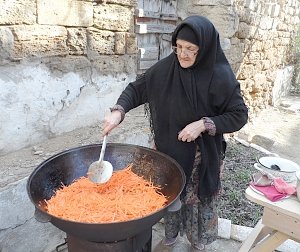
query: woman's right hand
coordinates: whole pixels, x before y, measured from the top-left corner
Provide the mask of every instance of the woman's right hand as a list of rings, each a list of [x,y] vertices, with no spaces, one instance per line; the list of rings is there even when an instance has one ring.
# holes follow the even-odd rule
[[[120,124],[122,116],[121,117],[121,112],[117,110],[115,110],[111,112],[106,114],[104,118],[103,132],[103,136],[107,134],[113,129]]]

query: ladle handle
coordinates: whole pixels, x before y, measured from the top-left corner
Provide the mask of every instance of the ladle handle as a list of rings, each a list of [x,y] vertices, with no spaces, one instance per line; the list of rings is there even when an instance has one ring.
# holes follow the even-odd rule
[[[104,135],[103,141],[101,149],[100,157],[99,158],[99,162],[102,162],[104,157],[106,147],[107,139],[107,135],[108,134]]]

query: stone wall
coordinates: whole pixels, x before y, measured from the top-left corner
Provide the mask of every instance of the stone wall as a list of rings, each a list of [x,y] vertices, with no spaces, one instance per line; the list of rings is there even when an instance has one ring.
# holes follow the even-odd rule
[[[199,14],[206,16],[211,19],[219,31],[221,36],[222,46],[241,84],[242,91],[250,111],[251,118],[269,105],[276,105],[282,96],[287,94],[289,90],[293,73],[293,67],[291,64],[293,55],[291,53],[294,40],[299,24],[300,0],[294,0],[200,0],[194,0],[188,2],[181,0],[179,8],[182,19],[188,15]]]
[[[104,3],[97,1],[55,0],[51,1],[43,0],[0,0],[1,7],[0,14],[0,127],[1,131],[0,142],[0,155],[22,148],[75,129],[97,123],[103,118],[104,111],[113,105],[121,91],[128,82],[135,79],[137,47],[136,38],[133,28],[135,0],[111,0]]]

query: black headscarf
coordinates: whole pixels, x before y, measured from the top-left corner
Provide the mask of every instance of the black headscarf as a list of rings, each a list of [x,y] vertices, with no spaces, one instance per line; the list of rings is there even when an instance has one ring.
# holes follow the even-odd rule
[[[212,23],[206,17],[192,16],[187,18],[177,27],[172,36],[172,45],[176,46],[177,35],[183,27],[188,26],[195,34],[200,48],[193,66],[189,68],[181,68],[177,56],[173,53],[153,66],[145,73],[147,97],[149,104],[155,143],[158,150],[167,154],[177,160],[184,170],[188,181],[191,175],[197,144],[201,152],[201,160],[199,188],[198,197],[209,198],[216,194],[220,187],[219,171],[220,163],[220,154],[222,150],[222,134],[239,130],[247,121],[247,109],[240,94],[240,87],[220,46],[219,35]],[[190,123],[199,120],[204,117],[208,117],[214,121],[217,132],[215,136],[211,136],[206,133],[191,143],[178,141],[177,137],[180,130]]]
[[[176,39],[181,39],[189,42],[195,44],[193,45],[198,45],[198,40],[196,35],[192,28],[186,25],[184,25],[178,32],[176,36]]]

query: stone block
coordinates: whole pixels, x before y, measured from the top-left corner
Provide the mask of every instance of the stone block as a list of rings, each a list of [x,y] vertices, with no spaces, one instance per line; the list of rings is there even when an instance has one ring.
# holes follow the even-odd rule
[[[228,6],[232,6],[234,2],[233,0],[193,0],[192,4],[196,6],[198,5],[205,6],[216,6],[221,5]]]
[[[260,60],[261,56],[259,52],[256,52],[252,51],[246,55],[245,58],[247,59],[244,59],[248,62],[251,62]]]
[[[71,55],[73,56],[59,57],[43,58],[40,60],[41,64],[45,64],[48,70],[49,68],[50,73],[57,77],[62,78],[67,74],[71,72],[74,72],[80,75],[84,82],[88,83],[90,80],[91,62],[86,58],[88,57],[83,56]]]
[[[246,0],[245,3],[245,7],[251,9],[249,10],[255,11],[257,6],[256,3],[256,1],[254,0]]]
[[[103,54],[109,55],[114,54],[115,37],[115,33],[111,31],[104,30],[100,30],[95,28],[88,28],[87,31],[88,51],[88,57],[92,59],[93,58],[98,55]]]
[[[240,22],[238,28],[238,32],[237,30],[236,36],[240,39],[250,38],[253,37],[253,27],[244,22]]]
[[[223,50],[226,51],[230,49],[231,47],[231,43],[230,39],[226,38],[220,38],[220,43]]]
[[[133,33],[126,33],[126,53],[129,54],[137,54],[138,50],[137,43],[137,39],[135,34]]]
[[[271,150],[271,149],[275,142],[274,140],[264,136],[260,135],[254,135],[251,140],[252,143],[262,147],[263,148],[268,149],[266,150]]]
[[[68,35],[67,40],[67,45],[69,48],[69,50],[70,54],[77,55],[87,54],[87,32],[85,28],[67,28]]]
[[[0,0],[0,24],[12,25],[19,24],[34,24],[36,20],[36,5],[35,1],[29,0]]]
[[[125,54],[126,50],[126,33],[124,32],[116,32],[115,35],[115,54]]]
[[[255,70],[253,65],[251,64],[244,64],[239,70],[238,79],[243,79],[241,80],[245,79],[252,78],[254,74]]]
[[[53,26],[31,25],[29,26],[21,25],[19,26],[14,26],[11,28],[15,38],[13,49],[12,57],[15,59],[19,59],[33,56],[42,57],[60,55],[68,55],[68,49],[66,45],[67,33],[66,28],[59,26]]]
[[[253,229],[254,228],[248,227],[247,227],[236,225],[233,224],[231,230],[231,238],[238,241],[242,242],[247,239],[247,238],[250,234]]]
[[[264,17],[262,17],[260,22],[259,27],[263,30],[270,30],[272,28],[273,24],[273,18],[266,16]]]
[[[243,60],[243,56],[244,44],[240,43],[232,45],[231,46],[230,50],[226,51],[226,55],[230,64],[241,64],[241,63]]]
[[[41,24],[57,25],[70,26],[80,26],[87,27],[93,25],[93,3],[91,2],[68,0],[60,1],[62,0],[50,0],[52,1],[44,0],[38,0],[37,3],[38,23]]]
[[[279,25],[277,27],[278,31],[286,31],[288,29],[288,25],[282,22],[281,22],[277,24]]]
[[[235,35],[236,35],[238,39],[246,39],[250,38],[250,32],[251,26],[244,22],[240,22],[239,25],[238,30]]]
[[[281,8],[279,4],[274,4],[272,7],[271,13],[271,17],[278,17],[280,12]]]
[[[233,36],[236,32],[238,29],[239,18],[237,14],[237,13],[233,7],[227,7],[221,6],[217,5],[219,6],[194,6],[192,10],[190,10],[190,14],[192,15],[194,14],[198,15],[200,13],[204,16],[211,20],[211,21],[215,26],[219,33],[220,33],[221,37],[225,37],[229,38]]]
[[[225,239],[230,239],[231,233],[231,220],[230,220],[219,218],[218,221],[218,236]]]
[[[0,206],[1,204],[0,213],[0,230],[2,230],[10,228],[14,228],[26,222],[30,218],[32,217],[34,210],[34,205],[30,202],[27,194],[26,187],[27,179],[23,179],[20,183],[16,183],[16,185],[10,187],[6,190],[0,192]]]
[[[264,70],[262,71],[269,69],[270,69],[271,65],[271,64],[270,60],[261,60],[262,65],[262,69],[260,70]]]
[[[112,75],[114,76],[119,73],[128,73],[132,74],[135,72],[136,68],[136,57],[134,56],[126,56],[128,55],[118,56],[114,55],[112,56],[102,55],[94,59],[92,65],[93,69],[95,69],[98,74],[105,75]]]
[[[106,4],[104,5],[95,6],[94,9],[94,26],[100,29],[106,30],[121,31],[130,31],[130,28],[133,27],[133,9],[128,7],[112,4]]]
[[[11,56],[14,42],[14,38],[12,33],[10,29],[7,27],[0,27],[0,63],[5,59],[9,59]]]
[[[252,19],[252,16],[250,11],[248,10],[250,9],[244,8],[239,10],[238,9],[239,20],[240,22],[244,22],[248,24],[250,24]]]
[[[264,46],[263,42],[259,41],[254,41],[254,43],[252,45],[252,51],[259,52],[261,53],[263,50],[263,44]],[[268,41],[268,43],[272,45],[272,44],[273,43]]]
[[[264,89],[265,84],[266,86],[266,78],[265,74],[261,73],[256,73],[254,76],[254,81],[253,92],[262,92]]]
[[[293,72],[294,74],[294,66],[287,66],[283,69],[278,69],[276,72],[276,77],[272,91],[272,102],[274,106],[278,105],[280,101],[280,97],[281,98],[288,95],[288,93],[291,87]]]

